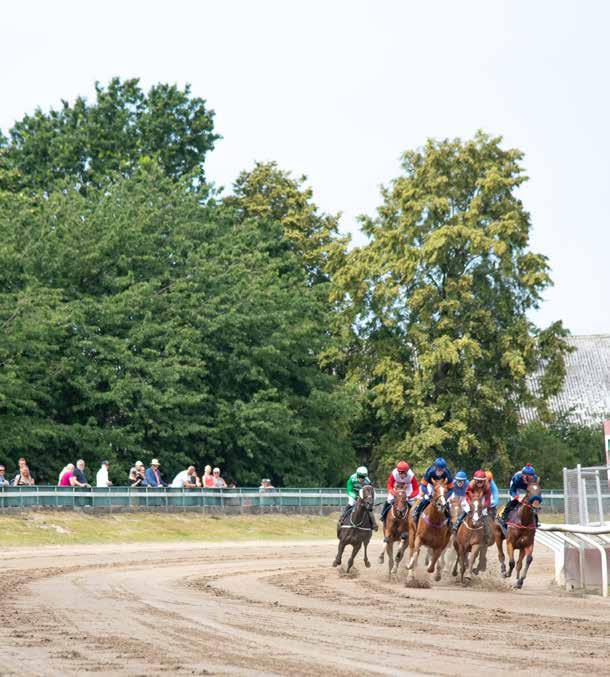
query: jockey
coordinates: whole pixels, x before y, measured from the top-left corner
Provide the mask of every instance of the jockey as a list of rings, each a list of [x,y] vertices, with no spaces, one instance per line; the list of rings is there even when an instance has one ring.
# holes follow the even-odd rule
[[[365,466],[361,466],[348,478],[346,486],[348,500],[348,504],[344,509],[339,522],[342,522],[345,517],[350,514],[362,488],[366,485],[370,485],[371,482],[368,476],[368,471]],[[374,511],[371,511],[372,528],[376,531],[379,529],[375,519]]]
[[[499,501],[499,491],[497,486],[494,480],[493,473],[489,470],[485,472],[489,484],[491,495],[491,499],[490,512],[495,519],[496,512]]]
[[[454,476],[454,481],[453,494],[461,498],[465,497],[468,486],[468,478],[466,474],[462,469]]]
[[[399,461],[388,477],[387,486],[388,494],[383,508],[381,514],[381,518],[384,523],[395,497],[395,489],[399,488],[403,488],[407,489],[407,500],[410,506],[419,494],[419,485],[415,475],[406,461]]]
[[[424,509],[428,506],[433,490],[432,481],[437,481],[446,480],[448,490],[448,498],[453,490],[453,477],[447,467],[446,461],[442,457],[438,457],[434,462],[426,471],[423,476],[420,483],[420,495],[422,499],[416,507],[413,515],[415,523],[417,524],[420,516]],[[447,520],[449,525],[451,524],[451,517],[448,505],[446,509]]]
[[[491,492],[486,473],[482,470],[478,470],[474,473],[473,478],[469,484],[464,498],[462,501],[462,514],[460,515],[453,528],[456,533],[468,513],[470,512],[475,493],[481,496],[481,513],[484,517],[487,516],[487,510],[491,503]],[[486,539],[489,535],[489,527],[487,520],[483,520],[483,526],[485,531]]]
[[[499,519],[502,526],[506,529],[506,522],[511,511],[521,502],[521,498],[519,494],[519,490],[527,492],[529,484],[538,482],[538,477],[534,469],[531,464],[527,464],[512,477],[509,488],[510,499],[505,506]],[[539,524],[537,514],[536,516],[536,527]]]

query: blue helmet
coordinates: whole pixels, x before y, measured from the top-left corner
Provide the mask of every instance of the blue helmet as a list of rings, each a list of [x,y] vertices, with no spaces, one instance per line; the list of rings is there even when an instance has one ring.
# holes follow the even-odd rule
[[[536,474],[534,469],[532,465],[530,464],[526,464],[522,469],[522,473],[526,475],[534,476]]]
[[[434,461],[434,465],[439,469],[446,469],[447,465],[445,460],[441,457],[439,457]]]
[[[456,473],[454,479],[458,481],[468,481],[468,477],[464,471],[460,469],[460,471]]]

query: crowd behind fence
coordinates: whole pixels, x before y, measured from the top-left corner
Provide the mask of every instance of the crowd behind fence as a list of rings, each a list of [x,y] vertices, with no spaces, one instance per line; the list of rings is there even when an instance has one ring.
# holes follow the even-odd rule
[[[6,487],[0,490],[0,510],[21,510],[33,508],[120,511],[154,510],[161,511],[191,511],[227,513],[257,512],[255,511],[324,513],[339,509],[347,503],[347,491],[342,488],[286,488],[263,491],[258,488],[211,489],[195,489],[123,487],[88,488],[63,487],[38,485],[29,487]],[[560,491],[544,491],[543,496],[544,512],[555,514],[564,512],[564,494]],[[377,489],[378,502],[383,502],[386,493],[385,489]],[[508,494],[500,493],[501,502],[508,499]]]

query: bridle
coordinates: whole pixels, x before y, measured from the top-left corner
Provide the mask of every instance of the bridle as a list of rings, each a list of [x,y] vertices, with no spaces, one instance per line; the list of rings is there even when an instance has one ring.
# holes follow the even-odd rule
[[[395,499],[392,504],[392,514],[395,519],[404,519],[406,515],[408,508],[408,504],[406,498],[406,491],[401,489],[396,491],[395,495]],[[400,498],[401,506],[400,509],[397,504]]]

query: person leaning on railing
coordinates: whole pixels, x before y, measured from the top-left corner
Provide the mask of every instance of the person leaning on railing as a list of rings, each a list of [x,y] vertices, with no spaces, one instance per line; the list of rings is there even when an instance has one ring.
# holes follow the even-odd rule
[[[5,473],[6,471],[4,466],[0,464],[0,489],[10,486],[10,481],[5,477]]]
[[[20,471],[15,478],[13,482],[13,486],[35,486],[35,480],[31,475],[28,466],[24,466],[20,468]]]

